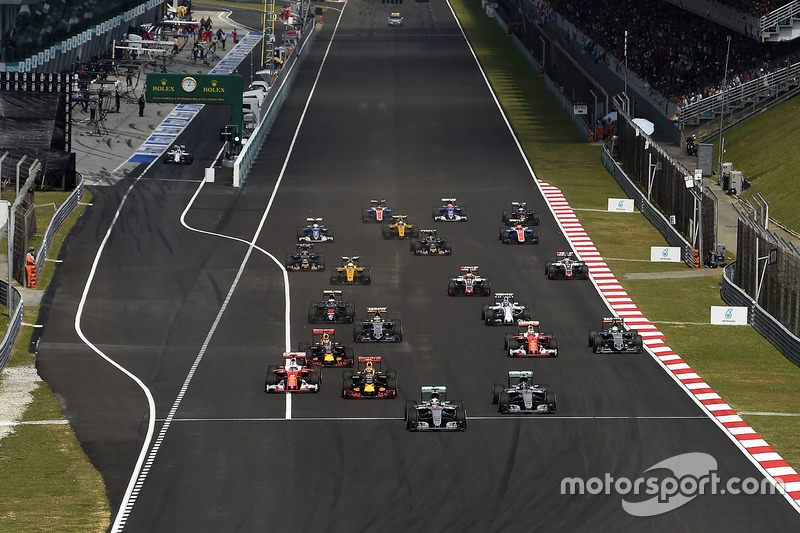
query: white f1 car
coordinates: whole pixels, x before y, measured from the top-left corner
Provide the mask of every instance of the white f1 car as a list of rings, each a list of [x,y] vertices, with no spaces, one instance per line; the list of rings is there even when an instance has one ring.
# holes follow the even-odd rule
[[[514,293],[495,293],[494,304],[483,304],[481,307],[481,317],[484,321],[486,325],[505,325],[516,326],[519,320],[531,320],[531,310],[524,304],[519,304],[514,301]]]

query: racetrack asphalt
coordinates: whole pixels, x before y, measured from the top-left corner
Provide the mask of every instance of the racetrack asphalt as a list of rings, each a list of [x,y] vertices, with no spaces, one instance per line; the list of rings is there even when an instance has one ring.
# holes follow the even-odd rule
[[[176,531],[351,530],[508,531],[538,527],[555,531],[639,530],[670,531],[778,529],[795,527],[797,511],[780,496],[706,495],[660,516],[635,517],[622,510],[619,494],[560,495],[564,477],[640,477],[662,459],[689,452],[705,452],[717,458],[720,478],[762,476],[649,354],[596,356],[586,347],[586,335],[609,311],[591,282],[551,282],[543,275],[545,262],[568,246],[518,150],[446,3],[405,4],[403,28],[385,26],[390,6],[355,0],[326,13],[325,22],[245,187],[236,191],[225,185],[200,183],[219,146],[216,131],[226,121],[223,109],[205,107],[179,140],[196,154],[190,167],[138,167],[114,185],[93,188],[94,204],[71,234],[39,347],[39,370],[60,398],[81,443],[104,477],[114,513],[125,510],[119,531]],[[328,273],[289,273],[289,322],[285,318],[284,273],[278,265],[295,244],[295,228],[309,216],[320,216],[335,231],[335,242],[318,246],[330,268],[341,255],[360,255],[374,272],[371,286],[343,287],[345,299],[356,301],[359,319],[369,305],[385,305],[404,325],[404,342],[391,345],[354,345],[357,355],[381,355],[399,373],[400,395],[395,401],[346,401],[339,398],[340,370],[326,369],[319,395],[265,395],[264,370],[288,347],[311,338],[305,312],[328,286]],[[504,328],[484,327],[479,317],[481,299],[446,297],[447,278],[465,264],[479,264],[497,292],[512,291],[559,341],[560,356],[549,360],[511,360],[502,353]],[[454,243],[451,257],[413,257],[406,242],[384,241],[377,224],[361,224],[359,214],[372,198],[381,198],[422,226],[432,226]],[[500,417],[490,402],[491,384],[502,382],[508,369],[531,369],[559,395],[559,410],[553,417]],[[410,434],[403,429],[403,400],[418,398],[420,385],[447,385],[449,398],[464,400],[470,420],[467,432],[453,434]],[[504,246],[496,239],[501,211],[522,198],[542,215],[539,246]],[[467,223],[434,223],[429,214],[442,197],[455,197],[471,214]],[[351,326],[336,326],[337,340],[348,342]]]

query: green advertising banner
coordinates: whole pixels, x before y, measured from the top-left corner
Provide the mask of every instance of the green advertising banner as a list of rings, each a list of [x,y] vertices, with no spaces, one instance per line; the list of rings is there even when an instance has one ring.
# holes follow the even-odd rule
[[[185,74],[147,73],[146,101],[154,103],[180,103],[232,105],[232,124],[238,125],[240,132],[242,127],[242,104],[243,80],[240,75]]]

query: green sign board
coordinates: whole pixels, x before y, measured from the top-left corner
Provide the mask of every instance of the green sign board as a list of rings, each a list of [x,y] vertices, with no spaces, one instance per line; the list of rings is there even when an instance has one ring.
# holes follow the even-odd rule
[[[232,123],[238,126],[240,132],[242,127],[242,106],[243,78],[238,75],[184,74],[149,73],[147,79],[146,101],[154,103],[186,103],[232,105]]]

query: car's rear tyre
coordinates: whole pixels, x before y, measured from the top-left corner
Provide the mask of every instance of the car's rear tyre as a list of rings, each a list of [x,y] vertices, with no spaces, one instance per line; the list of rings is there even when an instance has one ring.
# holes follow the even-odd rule
[[[402,324],[400,320],[396,320],[395,322],[394,329],[396,336],[396,341],[394,342],[401,342],[402,340]]]
[[[556,393],[549,390],[546,394],[546,402],[550,408],[551,412],[555,412],[557,407],[557,402]]]
[[[483,295],[486,296],[490,296],[491,294],[491,282],[487,279],[484,284],[484,291]]]
[[[412,405],[411,407],[407,409],[405,417],[408,430],[412,430],[416,429],[418,421],[418,412],[416,408]]]
[[[383,227],[382,225],[382,234],[383,238],[388,240],[392,238],[392,235],[391,230],[388,225],[384,225]]]
[[[265,379],[265,391],[270,392],[268,389],[269,386],[273,386],[277,384],[276,376],[274,372],[278,369],[278,365],[269,365],[266,372]]]
[[[346,303],[345,308],[345,314],[344,323],[351,323],[354,321],[355,313],[354,307],[354,303]]]
[[[642,348],[643,346],[643,339],[640,335],[636,334],[633,338],[633,345],[637,347]]]
[[[448,283],[448,295],[450,296],[454,296],[455,294],[457,285],[455,281],[451,280]]]
[[[550,273],[550,269],[552,264],[552,261],[546,261],[545,265],[545,269],[544,271],[545,275],[548,275]]]
[[[408,421],[408,415],[411,409],[412,410],[413,410],[415,405],[415,401],[411,400],[405,400],[404,405],[404,420]]]
[[[509,396],[507,392],[503,391],[498,396],[498,411],[502,412],[510,406],[510,401]]]
[[[558,356],[558,342],[556,338],[552,337],[551,338],[548,347],[548,348],[557,351],[553,354],[553,358]]]
[[[490,306],[489,304],[482,304],[481,307],[481,319],[484,320],[486,319],[487,312]]]
[[[588,334],[588,346],[593,347],[594,345],[594,341],[598,333],[596,330],[590,330]]]
[[[355,324],[354,327],[354,341],[357,342],[361,342],[360,338],[363,334],[363,328],[362,324]]]
[[[371,282],[371,271],[369,267],[365,267],[363,273],[363,284],[370,284]]]
[[[596,336],[595,334],[594,340],[592,345],[596,353],[602,347],[603,343],[603,338],[601,335],[597,334]]]
[[[366,209],[363,209],[361,215],[362,219],[362,223],[369,223],[371,219],[369,213]]]
[[[531,308],[525,307],[527,308],[523,309],[522,314],[524,320],[531,320],[532,318],[532,313],[530,309]]]
[[[511,218],[511,212],[508,210],[503,210],[502,215],[502,221],[507,224],[509,219]]]
[[[317,266],[318,270],[324,271],[325,269],[325,264],[324,255],[322,254],[318,254],[317,257]]]
[[[317,322],[316,315],[316,309],[313,305],[309,308],[308,313],[308,322],[311,323],[315,323]]]
[[[506,351],[510,350],[514,339],[514,334],[512,333],[505,333],[504,336],[504,348]]]
[[[397,372],[394,370],[387,370],[387,390],[396,392],[398,388],[398,383]]]
[[[331,285],[335,285],[338,284],[339,280],[338,272],[334,269],[331,273],[330,280],[329,280]]]
[[[549,269],[548,270],[548,278],[551,279],[557,279],[559,276],[558,272],[558,268],[554,265],[550,265]]]
[[[498,404],[500,395],[504,392],[505,388],[503,384],[495,384],[492,388],[492,404],[494,405]]]
[[[307,381],[310,386],[315,386],[316,388],[315,392],[318,392],[321,381],[321,376],[322,375],[317,372],[314,372],[310,373]]]

